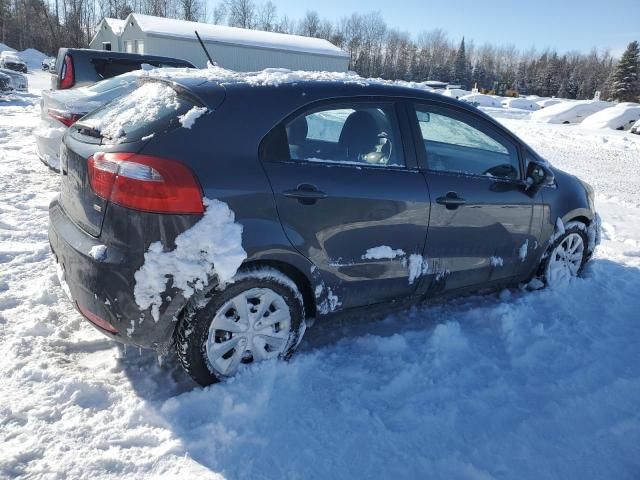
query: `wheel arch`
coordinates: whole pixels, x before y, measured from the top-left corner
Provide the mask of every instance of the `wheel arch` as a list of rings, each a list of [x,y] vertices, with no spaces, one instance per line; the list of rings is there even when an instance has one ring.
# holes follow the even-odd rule
[[[565,214],[562,218],[562,223],[566,224],[572,221],[578,221],[586,225],[590,225],[593,219],[593,213],[589,209],[585,208],[579,208],[570,211]]]
[[[258,269],[262,267],[269,267],[277,270],[291,279],[299,289],[303,299],[305,314],[306,318],[313,318],[317,315],[316,301],[311,281],[298,267],[284,261],[276,259],[257,259],[247,261],[241,266],[241,270],[245,270]]]

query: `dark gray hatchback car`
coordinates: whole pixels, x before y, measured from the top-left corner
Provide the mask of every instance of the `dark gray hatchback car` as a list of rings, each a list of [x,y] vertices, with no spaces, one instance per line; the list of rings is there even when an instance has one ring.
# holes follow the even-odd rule
[[[509,131],[476,108],[436,94],[372,81],[214,81],[195,76],[147,81],[134,92],[95,111],[70,128],[63,141],[61,194],[50,204],[50,242],[57,261],[61,282],[81,313],[102,332],[116,340],[163,351],[173,344],[186,371],[203,386],[232,375],[244,364],[270,358],[289,358],[311,320],[381,304],[401,306],[432,298],[523,282],[556,285],[579,273],[599,242],[599,221],[594,209],[592,189],[580,180],[553,167]]]

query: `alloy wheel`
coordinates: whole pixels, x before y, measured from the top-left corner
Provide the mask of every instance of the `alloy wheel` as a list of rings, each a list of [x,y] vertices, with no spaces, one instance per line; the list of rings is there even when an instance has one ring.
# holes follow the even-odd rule
[[[546,278],[548,286],[556,286],[567,282],[572,278],[578,275],[584,259],[585,246],[583,238],[579,233],[568,233],[562,240],[552,251],[546,269]]]

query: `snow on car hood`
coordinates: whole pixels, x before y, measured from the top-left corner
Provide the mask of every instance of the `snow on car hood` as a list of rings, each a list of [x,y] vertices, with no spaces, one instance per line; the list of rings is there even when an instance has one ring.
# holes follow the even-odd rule
[[[242,226],[235,221],[235,215],[223,201],[204,198],[203,202],[206,208],[203,218],[192,227],[179,235],[175,241],[176,248],[167,252],[160,241],[151,244],[144,256],[144,264],[135,274],[134,294],[137,305],[144,310],[150,307],[154,320],[159,321],[159,308],[162,303],[161,295],[165,290],[170,279],[173,281],[173,286],[181,291],[185,299],[190,298],[197,290],[201,290],[208,285],[210,277],[216,276],[220,284],[231,280],[247,256],[242,246]]]

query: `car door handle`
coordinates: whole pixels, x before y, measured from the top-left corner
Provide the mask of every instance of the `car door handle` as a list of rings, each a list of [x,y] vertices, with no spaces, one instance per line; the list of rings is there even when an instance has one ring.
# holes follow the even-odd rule
[[[327,198],[329,196],[324,192],[318,190],[316,186],[309,184],[301,184],[295,189],[291,189],[283,191],[283,196],[290,198],[295,198],[301,201],[303,200],[312,201],[323,199]]]
[[[445,205],[447,209],[455,209],[462,205],[466,204],[466,201],[455,192],[448,192],[445,196],[439,197],[436,200],[437,203],[441,205]]]

